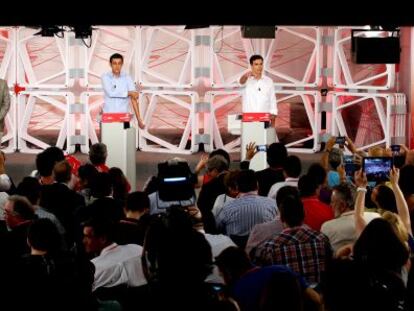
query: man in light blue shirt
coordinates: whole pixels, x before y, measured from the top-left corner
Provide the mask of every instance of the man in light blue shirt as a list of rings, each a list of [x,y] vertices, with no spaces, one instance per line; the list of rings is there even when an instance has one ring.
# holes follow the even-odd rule
[[[110,64],[112,71],[102,75],[101,79],[104,92],[104,100],[103,113],[129,113],[129,104],[130,100],[140,128],[142,129],[146,126],[141,118],[138,105],[138,93],[130,76],[121,71],[123,63],[123,56],[115,52],[110,58]]]

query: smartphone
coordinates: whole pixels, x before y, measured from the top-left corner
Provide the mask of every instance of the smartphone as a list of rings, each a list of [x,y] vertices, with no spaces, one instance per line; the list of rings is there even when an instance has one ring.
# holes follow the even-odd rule
[[[336,136],[336,140],[335,143],[339,145],[342,149],[344,147],[345,143],[345,136],[338,136],[337,138]]]
[[[399,146],[401,145],[391,145],[391,149],[393,156],[399,155],[401,147]]]
[[[389,175],[393,165],[393,161],[391,157],[364,157],[363,160],[363,170],[367,176],[367,180],[370,181],[380,182],[389,181]]]
[[[259,152],[266,152],[267,150],[267,146],[265,145],[258,145],[257,147],[256,145],[256,150]]]
[[[393,163],[396,168],[400,168],[404,166],[405,162],[405,155],[400,153],[401,149],[401,146],[399,145],[391,145],[392,156],[393,158]]]
[[[354,164],[353,156],[351,155],[344,155],[343,158],[343,162],[346,174],[346,176],[353,177],[355,172],[357,169],[355,162]]]

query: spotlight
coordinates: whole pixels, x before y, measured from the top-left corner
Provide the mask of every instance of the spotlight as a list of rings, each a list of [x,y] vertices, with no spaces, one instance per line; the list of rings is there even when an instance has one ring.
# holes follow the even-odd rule
[[[185,30],[198,29],[208,28],[211,26],[209,25],[185,25],[185,29],[184,27]]]
[[[39,35],[43,37],[53,37],[56,35],[59,37],[63,37],[64,29],[61,27],[54,25],[48,25],[44,26],[40,26],[41,30],[34,34],[35,35]]]
[[[92,33],[92,26],[88,25],[87,26],[83,25],[81,26],[77,25],[79,26],[74,26],[75,38],[78,39],[86,39],[91,37]]]
[[[275,32],[278,28],[274,26],[241,26],[241,31],[243,39],[244,38],[253,38],[251,39],[258,38],[263,38],[274,39],[275,37]]]

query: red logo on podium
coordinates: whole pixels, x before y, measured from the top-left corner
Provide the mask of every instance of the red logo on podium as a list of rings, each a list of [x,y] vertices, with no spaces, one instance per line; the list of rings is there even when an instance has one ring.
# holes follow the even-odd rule
[[[270,121],[270,118],[271,114],[269,113],[243,113],[242,117],[242,121],[245,122],[263,122]]]
[[[131,114],[127,113],[103,113],[102,116],[102,122],[105,123],[124,122],[130,122],[132,117]]]

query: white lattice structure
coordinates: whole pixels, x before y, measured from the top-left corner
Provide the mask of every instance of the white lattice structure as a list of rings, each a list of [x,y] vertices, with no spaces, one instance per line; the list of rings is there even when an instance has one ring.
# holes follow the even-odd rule
[[[333,136],[348,136],[354,141],[358,149],[367,149],[371,147],[383,144],[387,147],[389,147],[394,136],[403,137],[405,133],[405,122],[401,122],[406,116],[406,107],[405,98],[399,94],[388,93],[384,94],[361,93],[341,92],[332,92],[332,126],[331,131]],[[350,119],[350,114],[355,123],[351,125],[347,124],[345,120]],[[347,118],[344,118],[345,109],[350,109]],[[352,136],[351,129],[355,132]],[[406,143],[401,141],[398,143]]]
[[[184,29],[184,26],[154,27],[143,26],[138,28],[137,34],[138,52],[138,58],[140,61],[136,73],[136,79],[141,87],[163,87],[190,88],[195,84],[194,65],[194,31]]]
[[[137,68],[137,61],[139,58],[136,54],[136,27],[132,26],[126,27],[118,27],[100,26],[94,28],[91,39],[91,47],[88,48],[82,44],[80,54],[80,66],[79,70],[83,72],[80,82],[81,86],[91,88],[101,88],[101,83],[100,79],[103,73],[110,71],[109,59],[112,54],[119,53],[124,56],[124,61],[123,70],[133,77]],[[76,40],[77,44],[81,44],[81,40]]]
[[[162,152],[189,154],[198,150],[195,138],[198,133],[198,122],[195,112],[195,106],[198,101],[198,96],[196,92],[190,91],[154,91],[148,90],[140,92],[140,110],[143,119],[146,126],[144,130],[139,130],[139,146],[143,151]],[[177,142],[172,142],[168,137],[172,132],[175,140],[178,136]],[[174,116],[180,120],[179,122],[167,122]],[[161,137],[163,133],[165,137]]]
[[[239,152],[241,141],[240,136],[229,135],[231,134],[227,132],[227,115],[241,114],[241,109],[242,91],[238,90],[232,91],[215,91],[207,92],[205,96],[206,103],[209,103],[209,111],[204,114],[204,133],[208,135],[209,142],[205,148],[206,151],[211,151],[217,148],[223,149],[229,152]],[[229,138],[224,141],[223,134],[228,134]]]
[[[0,78],[5,79],[8,83],[9,87],[12,87],[14,85],[16,78],[16,71],[15,67],[16,55],[16,29],[9,27],[0,27]]]
[[[28,153],[37,153],[53,145],[69,152],[74,152],[73,146],[69,143],[65,144],[69,137],[75,136],[75,123],[73,119],[73,115],[69,113],[69,106],[74,103],[74,98],[73,93],[56,91],[57,92],[47,91],[26,91],[20,93],[17,100],[18,144],[20,151]],[[58,133],[56,142],[50,143],[45,142],[42,138],[37,136],[44,133],[46,131],[52,131],[52,137],[56,135],[54,133]]]
[[[241,37],[240,27],[237,26],[233,27],[211,27],[211,39],[213,43],[210,48],[211,66],[210,72],[212,87],[217,88],[239,87],[238,80],[242,74],[250,70],[249,57],[254,54],[261,54],[264,58],[264,70],[265,74],[272,78],[276,86],[285,87],[316,87],[320,82],[321,60],[322,55],[321,42],[321,31],[319,27],[278,27],[275,33],[275,39],[245,39]]]
[[[89,153],[89,142],[92,144],[98,143],[99,141],[97,132],[100,131],[99,121],[103,103],[103,92],[92,91],[82,93],[80,97],[80,102],[83,107],[82,109],[82,113],[80,117],[80,133],[84,138],[85,144],[81,146],[81,151],[84,153]]]
[[[20,86],[28,88],[44,89],[48,88],[61,89],[65,89],[73,85],[74,79],[70,79],[69,72],[69,59],[71,58],[69,46],[69,36],[64,36],[64,38],[52,37],[42,37],[33,35],[39,30],[23,27],[17,28],[17,82]]]
[[[148,128],[138,131],[137,145],[144,151],[179,153],[187,154],[198,151],[198,144],[204,143],[206,152],[215,147],[235,151],[239,150],[240,138],[227,131],[227,115],[241,113],[240,87],[237,80],[249,69],[248,58],[255,53],[264,55],[264,71],[275,83],[279,114],[277,129],[283,133],[290,131],[294,134],[286,145],[290,151],[311,152],[318,150],[321,131],[321,111],[327,111],[327,132],[333,134],[347,134],[356,141],[359,149],[382,143],[405,143],[406,117],[407,108],[403,94],[393,93],[382,94],[377,92],[391,92],[396,84],[395,65],[355,65],[351,61],[351,27],[277,27],[275,39],[242,39],[239,26],[211,27],[207,29],[185,30],[183,26],[96,26],[93,31],[90,49],[72,34],[66,32],[64,38],[47,38],[33,35],[40,30],[23,27],[0,27],[0,78],[5,78],[17,94],[6,120],[4,141],[7,151],[35,152],[55,144],[70,152],[74,151],[75,144],[79,144],[82,152],[88,152],[90,144],[99,140],[98,116],[103,102],[100,78],[104,72],[110,71],[109,58],[114,52],[124,55],[124,71],[133,77],[140,91],[140,106]],[[300,136],[290,112],[292,107],[299,110],[305,123]],[[323,104],[319,97],[321,85],[334,89]],[[357,109],[357,117],[346,112]],[[326,77],[326,84],[321,82]],[[368,120],[371,127],[367,129]]]
[[[321,128],[321,123],[319,111],[320,97],[318,91],[307,91],[281,90],[276,92],[276,100],[279,111],[276,126],[278,133],[289,130],[287,134],[293,137],[286,145],[290,152],[309,153],[315,152],[320,149],[319,140],[319,135]],[[240,137],[236,136],[232,136],[225,132],[225,128],[227,124],[227,116],[230,114],[241,114],[241,101],[242,91],[214,91],[206,93],[206,98],[207,102],[211,103],[210,113],[205,115],[205,133],[210,135],[209,150],[216,148],[221,148],[231,152],[235,152],[240,151]],[[307,124],[301,126],[304,134],[298,135],[303,137],[295,137],[295,131],[298,132],[298,129],[292,129],[292,114],[299,112],[293,110],[294,104],[303,110],[303,115]],[[311,148],[302,146],[307,142],[311,142]],[[229,138],[224,138],[222,134],[228,134]]]
[[[329,63],[332,63],[332,79],[328,79],[329,85],[338,88],[354,90],[388,90],[394,87],[395,79],[395,65],[391,64],[354,64],[351,60],[351,31],[358,28],[342,27],[337,27],[330,31],[334,37],[333,50],[329,59],[328,58]],[[354,36],[361,36],[365,34],[361,33],[355,32]]]

